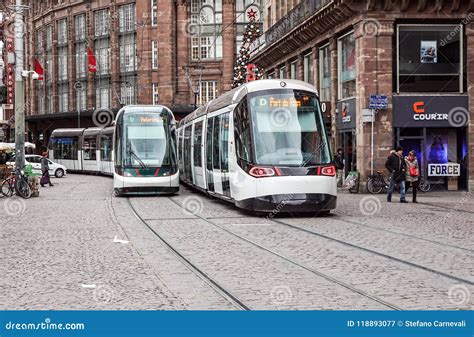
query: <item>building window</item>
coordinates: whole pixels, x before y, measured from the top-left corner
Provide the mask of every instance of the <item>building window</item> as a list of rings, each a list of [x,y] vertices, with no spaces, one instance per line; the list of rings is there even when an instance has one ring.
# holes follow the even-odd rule
[[[213,59],[222,58],[222,37],[221,33],[222,29],[222,0],[209,0],[205,1],[195,0],[191,0],[191,21],[199,24],[200,28],[197,33],[197,36],[191,39],[191,55],[193,60],[204,59]]]
[[[285,72],[286,74],[286,68],[287,67],[283,66],[279,69],[279,75],[280,79],[284,79],[286,77]]]
[[[128,4],[119,7],[119,29],[120,33],[129,32],[134,32],[135,30],[135,4]]]
[[[199,86],[198,104],[203,105],[210,101],[210,100],[214,99],[218,96],[217,93],[217,81],[200,81]]]
[[[42,82],[43,81],[35,81],[35,88],[36,94],[35,92],[37,107],[38,114],[45,114],[45,88]],[[37,83],[40,82],[42,83]]]
[[[154,105],[158,105],[159,100],[159,96],[158,85],[157,83],[153,83],[152,86],[152,104]]]
[[[296,61],[290,64],[290,79],[296,79]]]
[[[86,69],[87,57],[86,46],[86,42],[79,42],[81,43],[76,43],[76,77],[79,78],[84,78],[87,76]]]
[[[158,69],[158,41],[152,41],[152,69]]]
[[[87,82],[76,82],[74,88],[75,88],[76,96],[76,107],[77,111],[83,111],[87,109]]]
[[[331,92],[331,81],[332,83],[331,74],[331,64],[329,44],[319,49],[319,92],[321,101],[332,101],[330,96]]]
[[[107,38],[101,38],[103,39],[98,39],[94,42],[95,48],[95,53],[97,64],[97,72],[96,74],[100,75],[104,75],[109,74],[109,39]]]
[[[77,15],[75,18],[75,41],[80,41],[85,40],[86,36],[85,16],[84,14],[80,14],[82,15]]]
[[[267,76],[268,79],[274,79],[275,78],[275,74],[273,71],[271,74],[270,72]]]
[[[463,47],[463,25],[398,25],[397,30],[397,75],[397,92],[464,92],[466,86],[464,82]]]
[[[46,28],[46,49],[48,49],[48,50],[52,48],[52,39],[53,41],[52,34],[52,25],[48,25]]]
[[[66,81],[68,78],[68,59],[67,61],[68,55],[68,48],[69,47],[65,46],[63,47],[59,47],[58,50],[58,81]]]
[[[68,85],[67,83],[63,83],[63,84],[58,85],[58,102],[59,106],[58,107],[60,112],[67,112],[68,110]]]
[[[58,21],[58,43],[59,45],[63,45],[68,43],[67,32],[68,32],[67,27],[67,20],[65,19]]]
[[[305,54],[303,61],[303,65],[304,81],[313,85],[314,85],[314,71],[313,58],[313,54],[311,53],[306,55]]]
[[[151,25],[153,26],[157,26],[158,9],[157,4],[157,0],[151,0]]]
[[[338,43],[339,83],[339,99],[343,99],[355,96],[356,92],[356,73],[355,50],[355,40],[354,35],[352,32],[338,39]]]
[[[110,84],[108,80],[96,80],[96,108],[110,108],[110,95],[111,91]]]
[[[135,104],[136,102],[135,87],[136,89],[135,82],[135,77],[133,76],[129,76],[121,78],[120,91],[121,95],[121,99],[120,100],[122,105],[126,105]]]
[[[95,36],[100,36],[109,35],[109,11],[106,9],[102,10],[100,10],[95,12],[94,16],[94,20]]]
[[[130,72],[136,70],[136,47],[135,34],[129,34],[125,35],[120,35],[120,72]]]
[[[263,25],[261,19],[261,0],[241,0],[236,2],[236,12],[235,16],[236,28],[236,51],[237,55],[238,55],[243,42],[243,34],[245,31],[245,27],[249,20],[247,13],[252,10],[257,13],[256,16],[256,21],[261,32],[263,31]]]

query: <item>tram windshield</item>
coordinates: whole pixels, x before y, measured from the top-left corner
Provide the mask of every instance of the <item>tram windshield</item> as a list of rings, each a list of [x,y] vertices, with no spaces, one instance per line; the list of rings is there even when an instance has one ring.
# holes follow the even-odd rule
[[[128,166],[146,168],[170,165],[175,165],[175,159],[170,148],[172,145],[171,137],[166,118],[156,117],[156,115],[148,116],[141,115],[139,116],[129,116],[128,120],[124,125],[124,130],[123,165]]]
[[[254,163],[262,165],[303,166],[307,166],[331,163],[331,157],[327,138],[317,97],[306,92],[287,90],[283,91],[264,93],[249,97],[248,102],[252,127]]]

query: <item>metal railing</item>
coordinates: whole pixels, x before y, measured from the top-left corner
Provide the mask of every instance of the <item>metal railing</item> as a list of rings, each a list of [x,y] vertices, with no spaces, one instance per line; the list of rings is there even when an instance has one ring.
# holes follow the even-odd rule
[[[301,23],[313,15],[325,6],[334,1],[332,0],[303,0],[283,17],[274,25],[269,28],[265,33],[265,42],[266,46],[268,46],[292,30]]]

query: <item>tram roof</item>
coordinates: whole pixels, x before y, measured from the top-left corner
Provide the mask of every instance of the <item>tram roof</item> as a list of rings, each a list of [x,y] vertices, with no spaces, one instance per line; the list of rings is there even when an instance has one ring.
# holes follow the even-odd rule
[[[85,128],[64,128],[60,129],[54,129],[51,135],[52,137],[63,136],[76,136],[80,135],[84,132]]]
[[[181,126],[199,117],[233,104],[238,103],[243,97],[249,93],[274,89],[285,89],[304,90],[314,92],[317,96],[318,93],[315,87],[305,82],[297,80],[281,79],[268,79],[264,80],[259,80],[246,83],[223,94],[187,115],[180,123]]]

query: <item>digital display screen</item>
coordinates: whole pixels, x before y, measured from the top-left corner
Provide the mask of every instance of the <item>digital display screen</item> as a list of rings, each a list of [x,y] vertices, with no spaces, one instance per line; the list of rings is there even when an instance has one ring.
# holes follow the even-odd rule
[[[301,107],[302,105],[302,100],[300,99],[296,99],[293,97],[283,98],[279,98],[270,96],[268,97],[262,97],[257,99],[256,104],[259,107],[273,107],[271,108],[280,107]],[[309,101],[309,96],[308,99]]]
[[[152,124],[161,123],[163,122],[163,118],[159,116],[153,115],[134,115],[128,117],[128,121],[129,123],[146,124]]]

